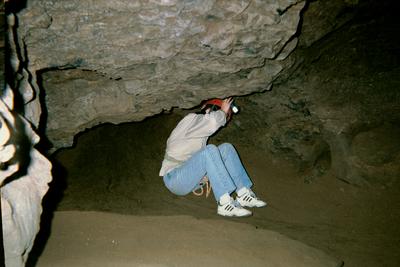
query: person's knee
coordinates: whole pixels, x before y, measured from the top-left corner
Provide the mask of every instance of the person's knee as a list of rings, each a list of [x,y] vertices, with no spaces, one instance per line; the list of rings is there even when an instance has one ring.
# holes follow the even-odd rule
[[[218,150],[217,146],[213,144],[207,144],[206,146],[206,150],[211,151]]]
[[[219,150],[217,146],[213,144],[209,144],[207,145],[205,150],[207,154],[212,154],[219,153]]]
[[[224,143],[222,144],[218,146],[220,147],[218,147],[220,151],[234,151],[235,149],[233,145],[229,143]]]

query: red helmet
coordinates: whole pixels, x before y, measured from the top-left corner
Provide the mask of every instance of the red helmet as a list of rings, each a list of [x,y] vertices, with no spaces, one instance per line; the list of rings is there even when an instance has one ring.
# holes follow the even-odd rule
[[[211,109],[211,111],[215,111],[220,109],[222,106],[223,100],[218,98],[214,98],[206,101],[202,104],[201,110]],[[236,114],[237,113],[239,112],[239,108],[233,103],[232,102],[231,107],[227,116],[229,119],[231,116],[232,112]]]

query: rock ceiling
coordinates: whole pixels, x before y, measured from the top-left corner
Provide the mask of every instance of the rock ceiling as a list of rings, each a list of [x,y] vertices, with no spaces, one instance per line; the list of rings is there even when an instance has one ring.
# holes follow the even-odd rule
[[[71,144],[73,135],[80,131],[103,122],[136,121],[174,107],[189,108],[195,106],[203,99],[233,95],[241,95],[268,89],[275,78],[294,62],[287,57],[299,41],[296,35],[305,1],[295,0],[267,1],[133,1],[127,0],[111,1],[107,0],[61,1],[36,0],[28,2],[27,7],[21,11],[16,19],[18,37],[14,49],[24,69],[22,73],[36,92],[45,95],[44,101],[47,109],[46,122],[46,133],[56,148]],[[39,123],[37,102],[33,101],[27,112],[33,122]],[[23,87],[26,103],[34,95]]]
[[[266,127],[255,139],[267,149],[289,151],[308,166],[314,166],[321,154],[328,153],[338,178],[355,183],[363,183],[367,164],[361,147],[354,148],[351,144],[362,144],[373,135],[382,136],[382,141],[397,134],[397,128],[387,125],[375,130],[385,118],[392,123],[398,120],[398,96],[393,89],[396,85],[396,57],[392,56],[398,43],[390,40],[394,26],[379,26],[379,20],[373,19],[352,27],[340,37],[334,37],[334,31],[341,29],[357,14],[364,14],[361,8],[375,2],[370,0],[318,0],[312,1],[290,0],[259,1],[255,0],[211,0],[201,1],[155,0],[151,1],[111,0],[29,0],[25,7],[8,16],[11,66],[16,74],[16,84],[24,104],[24,114],[53,145],[53,150],[72,145],[74,136],[84,130],[105,122],[117,123],[135,121],[176,108],[193,108],[203,100],[214,97],[242,96],[271,89],[272,85],[283,88],[266,96],[251,96],[248,100],[258,107],[253,114],[271,113],[268,117],[250,117],[252,130],[258,121]],[[396,1],[387,0],[375,5],[382,13],[392,10],[388,4]],[[373,38],[357,37],[357,29],[367,29],[369,24]],[[390,152],[391,166],[397,166],[398,154]],[[333,36],[331,40],[319,46],[326,36]],[[385,166],[375,173],[389,173]],[[336,47],[343,45],[344,55]],[[397,173],[396,168],[390,167],[391,172]]]

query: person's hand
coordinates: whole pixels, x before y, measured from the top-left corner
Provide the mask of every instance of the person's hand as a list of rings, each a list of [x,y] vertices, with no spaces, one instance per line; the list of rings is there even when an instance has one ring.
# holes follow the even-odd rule
[[[225,114],[229,115],[228,114],[230,113],[231,105],[233,101],[233,99],[234,98],[230,97],[228,98],[227,98],[222,101],[221,110],[225,112]]]

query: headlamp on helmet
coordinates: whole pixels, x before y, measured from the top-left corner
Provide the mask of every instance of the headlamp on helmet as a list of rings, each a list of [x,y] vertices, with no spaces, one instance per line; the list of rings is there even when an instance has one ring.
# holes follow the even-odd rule
[[[216,98],[207,101],[202,105],[202,109],[203,111],[209,109],[212,111],[216,111],[220,109],[224,100]],[[233,101],[231,104],[230,112],[236,114],[239,112],[239,108]]]

